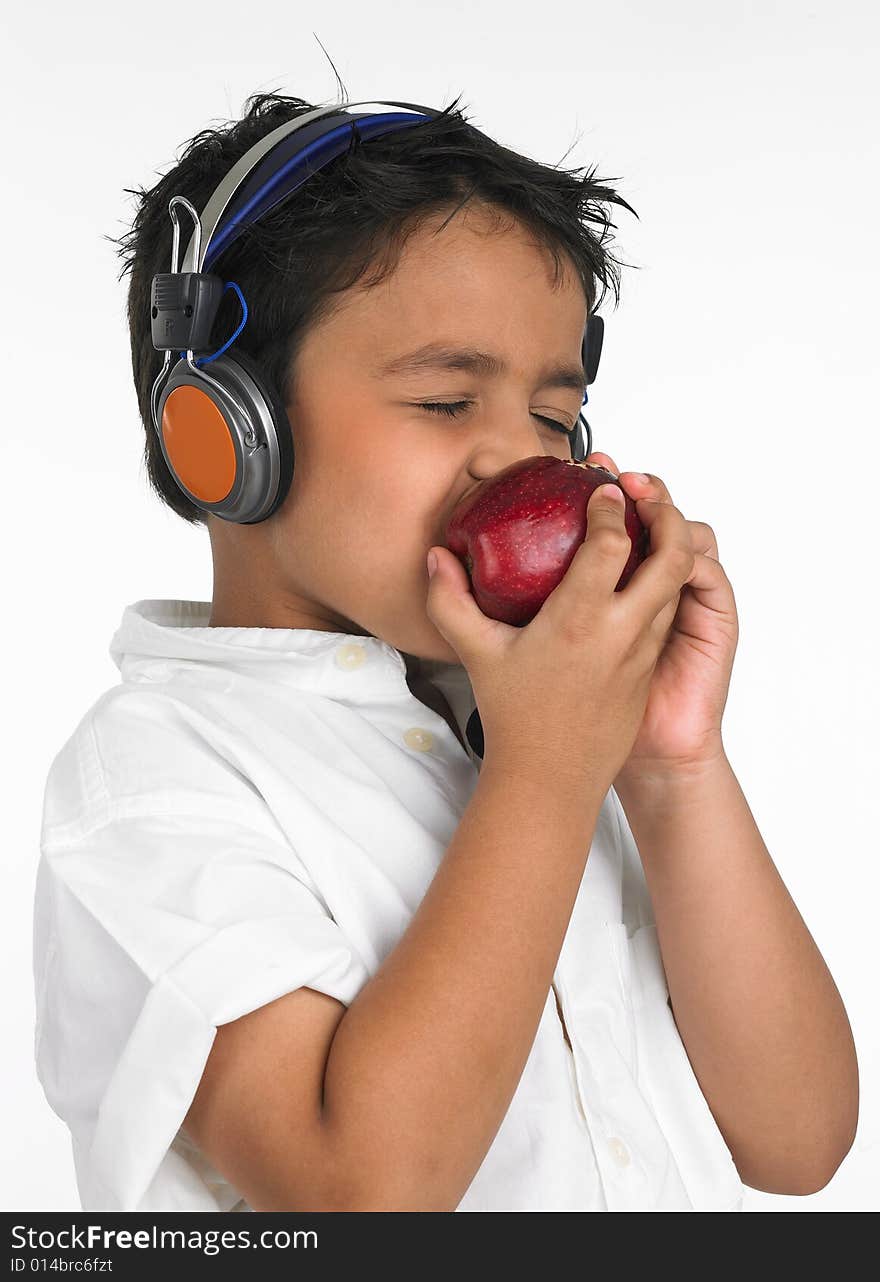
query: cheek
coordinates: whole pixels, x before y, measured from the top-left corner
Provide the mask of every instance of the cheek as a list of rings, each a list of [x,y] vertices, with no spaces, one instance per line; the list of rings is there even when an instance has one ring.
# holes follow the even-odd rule
[[[390,477],[386,475],[383,481],[378,481],[371,493],[362,495],[360,501],[360,512],[376,537],[382,540],[382,550],[398,561],[408,556],[413,545],[420,540],[435,501],[434,493],[421,490],[415,481],[405,475]]]
[[[354,550],[360,547],[363,561],[398,575],[422,572],[426,548],[439,540],[457,481],[459,464],[446,450],[440,458],[437,451],[424,448],[426,439],[413,430],[395,432],[393,422],[381,423],[367,416],[357,419],[357,430],[348,432],[348,442],[332,460],[324,452],[320,467],[328,482],[322,486],[322,507],[336,529],[338,541]]]

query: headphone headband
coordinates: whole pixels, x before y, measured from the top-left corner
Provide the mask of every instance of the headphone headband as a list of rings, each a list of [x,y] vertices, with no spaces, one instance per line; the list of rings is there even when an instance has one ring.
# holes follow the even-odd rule
[[[367,137],[377,136],[423,122],[438,114],[434,109],[406,103],[385,103],[364,102],[339,104],[317,108],[284,123],[254,144],[236,163],[217,187],[199,216],[203,244],[198,250],[198,227],[192,232],[180,272],[200,272],[209,270],[221,253],[248,226],[305,182],[313,172],[344,151],[349,144],[353,124]],[[348,107],[403,107],[409,114],[387,111],[350,113]],[[332,129],[327,117],[338,117],[339,129]],[[222,230],[217,229],[228,208],[229,214]],[[305,134],[292,141],[291,136],[304,130]]]

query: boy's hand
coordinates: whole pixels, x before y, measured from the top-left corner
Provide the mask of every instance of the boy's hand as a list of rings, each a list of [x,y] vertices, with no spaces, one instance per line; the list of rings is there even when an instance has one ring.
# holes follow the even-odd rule
[[[732,587],[719,561],[716,537],[709,524],[688,520],[696,562],[692,576],[681,589],[679,604],[653,674],[643,719],[628,759],[617,778],[626,782],[701,765],[722,754],[721,725],[738,637],[738,617]],[[620,473],[614,461],[605,453],[593,452],[587,460],[612,470],[636,505],[642,523],[650,530],[660,504],[673,502],[666,486],[656,475],[644,483],[635,472]]]

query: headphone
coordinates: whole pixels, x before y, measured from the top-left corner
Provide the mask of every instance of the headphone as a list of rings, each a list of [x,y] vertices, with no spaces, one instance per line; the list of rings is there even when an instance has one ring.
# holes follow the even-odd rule
[[[404,101],[341,103],[315,109],[279,126],[257,142],[235,164],[213,192],[200,215],[186,198],[175,194],[168,206],[173,225],[171,272],[154,275],[151,288],[151,334],[154,348],[166,354],[151,391],[151,418],[166,462],[176,484],[196,507],[233,523],[256,524],[270,517],[287,497],[294,471],[294,441],[286,410],[256,361],[246,353],[225,354],[247,323],[247,304],[237,284],[224,281],[210,270],[224,250],[247,228],[303,184],[313,173],[347,150],[354,128],[364,141],[422,123],[442,113]],[[221,298],[227,288],[236,289],[242,309],[242,320],[232,337],[214,354],[197,359],[193,353],[206,351]],[[581,349],[586,386],[594,382],[602,346],[604,321],[593,314],[588,317]],[[572,460],[581,462],[592,452],[592,432],[581,412],[569,436]],[[185,206],[195,227],[178,271],[179,231],[177,204]],[[173,350],[180,357],[171,369]]]

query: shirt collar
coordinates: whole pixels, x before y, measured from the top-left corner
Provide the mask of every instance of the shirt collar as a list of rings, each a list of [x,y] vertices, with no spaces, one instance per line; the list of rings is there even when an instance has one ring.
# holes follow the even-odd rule
[[[124,679],[137,679],[138,673],[148,676],[156,664],[185,660],[250,671],[266,680],[276,680],[331,697],[342,697],[355,702],[373,701],[377,695],[409,696],[405,654],[378,637],[301,628],[209,627],[211,601],[163,599],[143,599],[126,606],[108,651]],[[423,660],[420,665],[422,676],[445,689],[447,682],[457,686],[469,683],[464,666]]]

